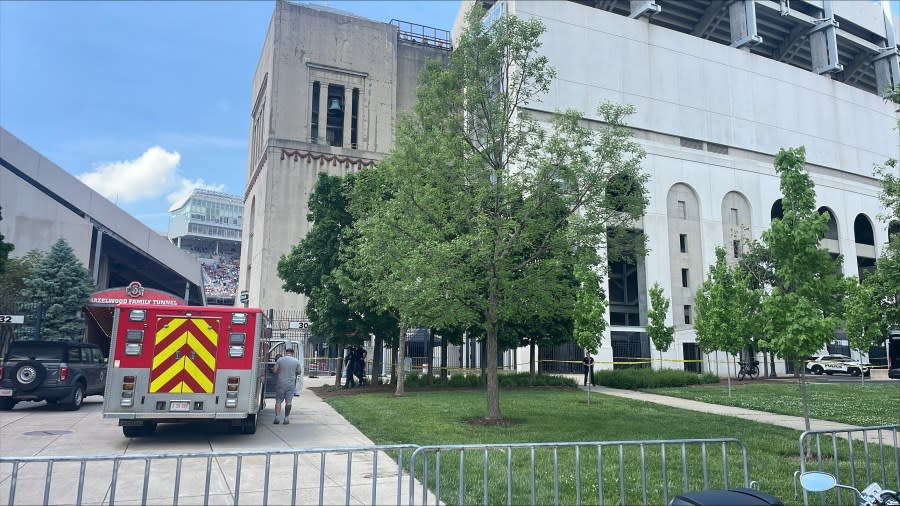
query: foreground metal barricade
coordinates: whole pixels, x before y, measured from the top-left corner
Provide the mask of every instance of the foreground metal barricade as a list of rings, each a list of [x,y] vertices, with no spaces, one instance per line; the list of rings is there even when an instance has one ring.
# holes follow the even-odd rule
[[[367,447],[295,449],[256,451],[204,452],[106,456],[34,457],[0,457],[0,503],[15,504],[188,504],[348,504],[355,503],[378,504],[406,504],[402,495],[405,463],[417,445],[387,445]]]
[[[852,486],[860,490],[873,481],[877,482],[884,488],[900,491],[900,424],[857,428],[849,430],[844,429],[807,431],[801,434],[799,441],[800,455],[800,471],[816,470],[832,473],[837,477],[838,483]],[[837,489],[826,493],[814,494],[803,493],[803,504],[837,504],[856,505],[857,499],[853,491]],[[813,461],[808,463],[806,456],[811,454]]]
[[[409,460],[410,474],[417,478],[409,483],[409,504],[580,504],[584,502],[604,504],[667,504],[672,497],[684,491],[749,485],[748,455],[745,445],[737,439],[702,439],[557,443],[496,444],[426,446],[415,450]],[[422,488],[418,496],[415,487]]]

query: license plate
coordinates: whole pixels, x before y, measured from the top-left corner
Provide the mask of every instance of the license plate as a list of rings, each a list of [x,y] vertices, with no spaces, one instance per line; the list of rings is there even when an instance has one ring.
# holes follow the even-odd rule
[[[184,411],[190,411],[190,401],[170,401],[169,406],[169,411],[175,411],[179,412]]]
[[[12,396],[13,394],[12,389],[0,389],[0,396]]]

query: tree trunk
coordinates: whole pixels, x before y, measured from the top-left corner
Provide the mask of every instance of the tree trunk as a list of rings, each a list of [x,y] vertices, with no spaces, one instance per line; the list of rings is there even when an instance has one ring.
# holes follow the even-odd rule
[[[732,397],[731,373],[731,361],[726,358],[726,372],[727,376],[728,396],[729,398]]]
[[[536,346],[534,341],[530,339],[529,346],[529,350],[530,354],[529,358],[530,366],[530,385],[533,386],[535,382],[536,378],[536,369],[535,358]]]
[[[397,374],[398,370],[397,368],[398,352],[398,348],[392,348],[391,353],[392,362],[391,371],[391,375],[390,384],[396,386],[397,380]]]
[[[400,326],[397,351],[397,364],[396,362],[395,367],[397,378],[395,396],[400,396],[405,395],[404,385],[405,381],[405,357],[406,335],[407,328],[404,322]]]
[[[373,363],[371,385],[379,385],[380,376],[383,365],[383,338],[380,336],[376,336],[373,352]]]
[[[343,376],[343,372],[344,356],[346,352],[344,346],[342,346],[338,348],[339,350],[339,354],[337,366],[336,371],[335,386],[340,388],[341,384],[341,379]]]
[[[806,378],[805,374],[806,360],[799,361],[800,377],[799,375],[803,415],[806,431],[810,431],[811,429],[808,406],[808,396]],[[807,449],[806,458],[808,459],[812,459],[812,451],[811,440],[810,445]]]
[[[776,377],[777,375],[775,371],[775,354],[770,349],[769,358],[771,363],[770,366],[770,377]]]
[[[448,377],[447,365],[448,357],[448,342],[446,338],[442,336],[441,345],[441,351],[440,362],[441,370],[440,377],[442,381],[447,381]]]
[[[427,366],[427,383],[429,386],[433,386],[434,382],[433,365],[434,351],[434,328],[429,328],[428,349],[426,354]]]
[[[486,339],[486,352],[482,362],[486,364],[487,406],[487,414],[486,418],[489,420],[498,420],[502,418],[500,407],[499,384],[497,361],[497,352],[498,348],[497,337],[497,322],[493,321],[488,324]]]
[[[762,350],[763,358],[763,366],[764,364],[763,373],[764,377],[769,377],[769,373],[768,354],[766,350]]]

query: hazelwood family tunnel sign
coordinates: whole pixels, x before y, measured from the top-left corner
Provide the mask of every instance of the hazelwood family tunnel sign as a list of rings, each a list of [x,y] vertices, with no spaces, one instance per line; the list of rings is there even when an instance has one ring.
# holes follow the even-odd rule
[[[91,306],[114,306],[118,304],[170,305],[184,305],[187,303],[183,299],[166,292],[149,288],[145,288],[138,282],[134,281],[125,287],[112,288],[96,292],[92,294],[88,304]]]

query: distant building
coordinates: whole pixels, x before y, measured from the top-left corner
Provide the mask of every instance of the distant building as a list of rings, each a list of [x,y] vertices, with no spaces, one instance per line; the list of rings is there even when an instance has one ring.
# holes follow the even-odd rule
[[[190,252],[199,259],[203,267],[203,284],[207,302],[212,305],[234,305],[238,280],[241,234],[243,215],[243,202],[239,196],[203,189],[196,189],[169,209],[170,219],[168,233],[169,240],[182,249]]]
[[[249,111],[247,185],[244,200],[246,208],[242,241],[240,287],[249,291],[249,305],[280,310],[305,310],[306,297],[284,291],[277,273],[277,261],[306,235],[311,225],[307,220],[309,196],[320,172],[342,176],[376,164],[392,147],[394,122],[399,112],[410,109],[414,102],[419,73],[428,59],[446,59],[451,48],[449,32],[398,21],[382,23],[331,8],[277,1],[253,80]]]

